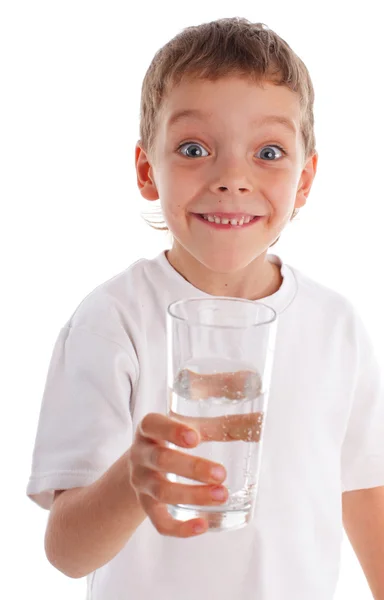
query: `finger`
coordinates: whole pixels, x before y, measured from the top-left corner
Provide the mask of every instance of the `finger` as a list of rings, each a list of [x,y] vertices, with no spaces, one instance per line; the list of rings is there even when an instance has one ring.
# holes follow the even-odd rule
[[[226,477],[226,470],[221,464],[210,461],[206,459],[187,454],[155,443],[142,443],[138,451],[141,455],[136,457],[137,463],[147,468],[166,473],[173,473],[183,477],[209,484],[218,482],[222,483]]]
[[[143,418],[138,427],[138,432],[142,437],[158,441],[167,441],[182,447],[194,447],[199,443],[200,437],[198,433],[194,428],[163,415],[155,413],[149,413]]]
[[[221,485],[198,485],[175,483],[169,480],[163,475],[155,471],[143,467],[136,469],[134,476],[135,480],[139,483],[138,487],[141,493],[149,495],[160,503],[169,504],[185,504],[207,506],[215,506],[224,504],[228,498],[228,492],[227,488]]]
[[[206,520],[201,518],[195,518],[185,522],[174,519],[168,512],[166,505],[159,503],[151,497],[143,494],[140,497],[140,501],[143,508],[158,532],[163,535],[184,538],[195,536],[206,532],[208,528],[208,524]]]
[[[263,412],[257,412],[240,415],[226,415],[219,417],[210,418],[200,417],[187,417],[171,411],[170,416],[175,419],[179,420],[198,431],[202,442],[207,441],[238,441],[259,442],[261,437],[264,414]]]

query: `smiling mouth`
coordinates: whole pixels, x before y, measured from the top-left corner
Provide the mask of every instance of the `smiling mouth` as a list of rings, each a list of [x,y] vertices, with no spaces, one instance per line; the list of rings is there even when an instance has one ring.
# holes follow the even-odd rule
[[[226,229],[247,227],[247,226],[251,225],[262,218],[261,216],[244,215],[239,217],[224,216],[220,216],[208,214],[193,214],[195,216],[209,225],[218,228],[226,228]]]

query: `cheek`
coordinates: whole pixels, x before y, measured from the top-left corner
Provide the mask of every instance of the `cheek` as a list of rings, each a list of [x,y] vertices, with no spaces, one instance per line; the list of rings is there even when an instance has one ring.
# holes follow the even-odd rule
[[[294,200],[296,195],[297,187],[294,177],[285,175],[285,177],[276,178],[273,182],[271,180],[269,187],[269,191],[270,197],[273,202],[276,206],[280,206],[282,210],[288,206],[290,206]]]
[[[271,216],[269,220],[269,225],[274,229],[284,228],[288,223],[292,215],[294,205],[296,196],[296,189],[292,182],[283,182],[281,181],[279,185],[274,184],[273,189],[267,196],[271,207]]]
[[[175,196],[178,190],[182,190],[181,182],[181,178],[178,174],[177,170],[171,168],[171,166],[167,165],[161,169],[158,178],[158,190],[160,197],[163,197],[165,201],[169,202],[169,199]]]
[[[183,216],[185,211],[184,208],[185,202],[183,194],[185,195],[185,188],[173,178],[168,176],[163,181],[159,182],[158,190],[159,194],[161,208],[166,221],[171,225],[173,229],[182,223]]]
[[[168,168],[167,170],[162,170],[157,182],[157,187],[162,207],[171,218],[178,218],[185,213],[187,207],[196,192],[196,181],[189,177],[187,172],[182,170]]]

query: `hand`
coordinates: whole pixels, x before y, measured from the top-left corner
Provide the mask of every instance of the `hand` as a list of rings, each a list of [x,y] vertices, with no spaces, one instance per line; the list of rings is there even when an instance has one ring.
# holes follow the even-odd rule
[[[184,522],[173,519],[167,511],[166,504],[221,505],[228,500],[228,490],[220,484],[226,479],[226,473],[223,466],[205,459],[187,454],[167,447],[167,442],[189,449],[197,446],[201,439],[199,432],[190,426],[160,414],[151,413],[145,416],[138,426],[133,444],[127,453],[130,470],[131,484],[143,509],[159,533],[170,536],[184,538],[204,533],[209,526],[205,519],[197,518]],[[170,482],[166,477],[167,472],[201,482],[206,485],[183,484]]]

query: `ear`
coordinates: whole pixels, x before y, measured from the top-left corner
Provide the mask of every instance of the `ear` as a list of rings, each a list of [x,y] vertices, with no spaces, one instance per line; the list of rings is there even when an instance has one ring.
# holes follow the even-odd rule
[[[159,199],[159,195],[157,189],[154,179],[151,164],[150,164],[148,155],[142,147],[139,140],[136,145],[135,152],[135,162],[137,177],[137,183],[142,196],[147,200],[153,201]]]
[[[299,209],[305,205],[317,170],[318,157],[318,153],[314,151],[314,153],[307,161],[302,172],[296,196],[295,208]]]

